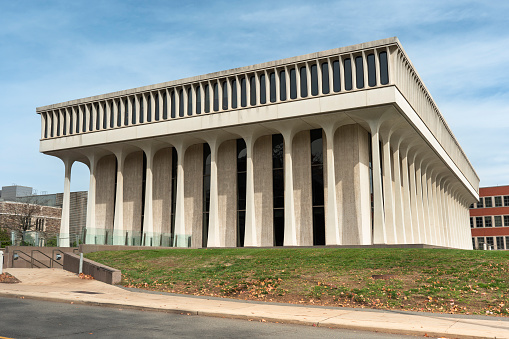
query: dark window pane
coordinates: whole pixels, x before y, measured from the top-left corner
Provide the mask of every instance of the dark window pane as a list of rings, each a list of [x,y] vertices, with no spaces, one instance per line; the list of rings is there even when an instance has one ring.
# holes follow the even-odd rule
[[[184,116],[184,94],[182,89],[180,89],[179,92],[179,116],[182,117]]]
[[[360,56],[359,56],[355,58],[356,78],[356,84],[357,88],[364,88],[364,75],[363,62],[363,58]]]
[[[341,91],[340,69],[340,65],[338,60],[337,60],[333,62],[333,88],[334,92],[338,92]]]
[[[283,168],[284,150],[284,139],[282,135],[280,134],[273,134],[272,137],[273,160],[273,167],[274,169]]]
[[[93,124],[93,114],[94,114],[92,105],[90,105],[89,108],[89,131],[92,131],[94,127]]]
[[[114,103],[112,102],[110,102],[110,128],[113,128],[114,126]]]
[[[323,62],[321,66],[322,70],[322,92],[323,94],[327,94],[330,92],[329,83],[329,66],[327,62],[324,63]]]
[[[374,54],[370,54],[367,56],[368,72],[368,85],[371,87],[376,86],[376,73],[375,60],[375,56]]]
[[[65,109],[62,113],[63,121],[63,134],[64,136],[67,135],[67,115]],[[97,122],[97,119],[96,120]]]
[[[163,95],[163,120],[167,120],[168,118],[168,108],[167,110],[168,102],[168,98],[166,90]]]
[[[147,122],[151,122],[152,120],[152,98],[150,94],[148,94],[147,97]]]
[[[216,82],[213,86],[213,109],[214,111],[218,111],[219,109],[219,95],[218,91],[219,87],[217,83]]]
[[[155,121],[159,121],[160,117],[159,97],[159,94],[156,92],[154,96],[155,112]]]
[[[237,209],[240,210],[245,210],[246,208],[246,172],[238,172],[240,173],[237,173],[238,186],[237,184],[238,192],[238,204]]]
[[[237,100],[237,80],[233,80],[232,83],[232,98],[231,103],[232,101],[231,107],[235,109],[238,105]]]
[[[205,85],[205,90],[204,88],[205,96],[205,105],[204,109],[205,113],[209,113],[210,111],[210,101],[209,84]]]
[[[222,108],[223,110],[227,110],[228,108],[228,88],[227,81],[223,81],[222,86]]]
[[[103,129],[106,129],[107,127],[107,122],[108,118],[107,113],[107,105],[105,102],[103,105]],[[72,127],[72,122],[71,124]],[[72,121],[72,117],[71,120]]]
[[[244,247],[245,231],[245,211],[238,211],[237,220],[237,246],[240,247]]]
[[[345,90],[352,90],[352,74],[351,59],[349,58],[344,60],[344,72]]]
[[[82,107],[82,132],[86,132],[87,123],[87,119],[86,108],[84,107]]]
[[[237,172],[246,172],[247,170],[247,152],[246,145],[244,139],[237,139]]]
[[[266,102],[266,78],[264,74],[263,74],[261,75],[260,76],[260,104],[265,104]]]
[[[250,105],[256,105],[256,80],[255,76],[251,76],[250,79]]]
[[[274,246],[283,246],[284,242],[284,210],[282,209],[276,209],[275,211],[274,209],[273,220],[273,226],[274,242]]]
[[[314,96],[318,95],[318,74],[316,64],[311,65],[311,66],[310,72],[311,70],[311,94]]]
[[[296,72],[295,68],[292,68],[290,71],[290,98],[292,99],[296,99],[297,97],[297,93],[296,76]]]
[[[314,165],[323,164],[323,147],[322,130],[320,129],[310,130],[311,142],[311,164]]]
[[[280,73],[280,100],[282,101],[286,100],[286,74],[284,70],[283,69]]]
[[[313,207],[313,245],[325,245],[325,221],[324,208],[322,207]]]
[[[246,82],[246,78],[244,77],[242,77],[240,81],[241,83],[241,107],[246,107],[247,105],[247,95]]]
[[[199,86],[195,88],[196,92],[196,114],[201,114],[201,87]]]
[[[276,84],[275,73],[273,72],[269,74],[270,80],[270,102],[276,102]]]
[[[300,68],[300,87],[301,97],[307,97],[308,93],[307,88],[307,70],[305,66]]]
[[[74,110],[71,108],[69,111],[69,134],[73,134],[74,132],[73,121],[74,119],[73,114]],[[45,137],[47,137],[47,131],[48,121],[48,117],[46,114],[46,120]]]
[[[284,208],[284,170],[282,169],[277,169],[273,171],[273,207],[276,208]]]
[[[388,68],[387,52],[382,52],[380,53],[379,54],[380,74],[380,82],[383,86],[384,85],[389,83]]]
[[[56,113],[57,119],[56,118],[57,122],[57,126],[56,131],[57,136],[60,136],[60,113],[58,112]]]
[[[190,116],[192,115],[193,109],[193,94],[192,87],[189,87],[187,92],[188,96],[187,98],[188,104],[187,102],[188,106],[187,115]]]
[[[324,206],[324,194],[323,171],[323,165],[318,165],[312,166],[312,202],[313,206]]]
[[[171,100],[171,109],[170,107],[171,113],[171,118],[175,118],[176,116],[176,110],[175,95],[175,91],[171,91],[171,96],[170,94]]]

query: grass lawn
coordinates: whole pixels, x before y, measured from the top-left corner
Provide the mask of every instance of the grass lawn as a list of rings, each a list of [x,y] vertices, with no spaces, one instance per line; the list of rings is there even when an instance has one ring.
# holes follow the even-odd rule
[[[509,315],[509,251],[477,251],[422,249],[382,249],[278,248],[270,249],[241,248],[237,249],[182,249],[98,252],[87,254],[88,258],[121,270],[123,286],[178,293],[304,304],[391,309],[452,313]],[[391,275],[385,279],[373,279],[374,275]]]

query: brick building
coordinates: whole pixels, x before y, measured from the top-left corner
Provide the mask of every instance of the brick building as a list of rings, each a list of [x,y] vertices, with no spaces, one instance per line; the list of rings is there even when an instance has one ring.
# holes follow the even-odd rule
[[[495,187],[485,187],[479,189],[479,202],[475,203],[470,206],[470,223],[472,238],[472,245],[474,249],[494,249],[498,250],[509,249],[509,186],[499,186]]]
[[[47,234],[55,234],[59,232],[61,217],[61,208],[55,207],[37,205],[24,202],[0,201],[0,227],[9,230],[19,230],[25,226],[27,231],[34,231],[43,232]]]

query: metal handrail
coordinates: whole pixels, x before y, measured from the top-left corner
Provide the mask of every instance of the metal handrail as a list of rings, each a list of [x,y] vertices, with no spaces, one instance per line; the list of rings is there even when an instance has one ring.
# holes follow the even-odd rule
[[[36,252],[37,252],[48,258],[50,261],[50,266],[46,266],[44,263],[43,265],[49,268],[53,268],[53,263],[55,262],[61,266],[63,267],[63,265],[51,257],[39,250],[32,250],[31,253],[31,259],[37,261],[39,261],[38,260],[34,258],[33,253]],[[53,250],[52,252],[52,256],[53,256],[55,251],[58,251],[62,253],[63,255],[63,252],[59,250]],[[42,265],[42,262],[41,263]]]
[[[20,250],[15,250],[13,251],[12,260],[12,266],[14,266],[14,254],[19,253],[21,253],[30,258],[30,261],[18,255],[18,258],[30,263],[32,269],[34,266],[34,261],[35,261],[48,268],[51,268],[38,260],[33,258],[33,256],[26,253]],[[37,268],[41,268],[40,266],[36,266]]]

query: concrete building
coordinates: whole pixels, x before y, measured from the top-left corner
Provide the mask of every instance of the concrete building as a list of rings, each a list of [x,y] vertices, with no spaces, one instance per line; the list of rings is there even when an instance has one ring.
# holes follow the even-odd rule
[[[194,247],[407,244],[421,244],[471,249],[468,207],[478,199],[478,177],[396,37],[367,43],[81,99],[37,108],[41,118],[40,152],[60,158],[65,163],[65,173],[61,236],[64,242],[69,232],[70,181],[72,164],[77,161],[86,164],[91,171],[87,213],[87,243]]]
[[[497,186],[495,187],[484,187],[479,189],[479,201],[470,205],[470,223],[472,239],[472,247],[475,249],[489,249],[500,250],[509,249],[509,186]]]
[[[31,196],[33,193],[33,188],[31,187],[22,186],[18,185],[12,185],[10,186],[2,186],[2,190],[0,192],[0,198],[3,200],[15,200],[15,198],[27,196]]]

